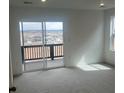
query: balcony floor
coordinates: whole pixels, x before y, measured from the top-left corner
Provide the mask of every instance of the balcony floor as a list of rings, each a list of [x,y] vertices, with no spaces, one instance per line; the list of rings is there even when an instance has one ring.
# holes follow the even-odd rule
[[[34,60],[28,61],[26,61],[25,64],[25,71],[31,71],[41,69],[43,68],[43,59],[39,60],[36,60],[32,61]],[[63,67],[64,65],[63,58],[56,58],[58,59],[50,60],[52,59],[47,59],[46,63],[47,61],[47,67],[48,69],[52,68]]]

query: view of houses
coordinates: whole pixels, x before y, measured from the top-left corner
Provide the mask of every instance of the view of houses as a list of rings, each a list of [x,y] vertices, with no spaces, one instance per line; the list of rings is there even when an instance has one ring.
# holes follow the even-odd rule
[[[59,44],[63,43],[63,31],[57,30],[50,30],[45,32],[47,33],[43,33],[46,34],[43,36],[43,34],[41,31],[37,30],[38,31],[25,31],[24,30],[23,35],[22,37],[22,32],[20,32],[21,44],[22,45],[23,45],[23,41],[24,39],[24,43],[25,47],[27,45],[42,45],[43,43],[43,38],[44,36],[44,43],[47,44]]]

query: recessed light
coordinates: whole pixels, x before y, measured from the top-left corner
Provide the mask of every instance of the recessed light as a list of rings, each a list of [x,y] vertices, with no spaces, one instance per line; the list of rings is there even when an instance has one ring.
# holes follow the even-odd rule
[[[46,2],[48,0],[41,0],[41,2]]]
[[[104,3],[100,3],[100,7],[104,7]]]
[[[99,8],[100,7],[104,7],[105,3],[104,5],[104,0],[100,0]]]

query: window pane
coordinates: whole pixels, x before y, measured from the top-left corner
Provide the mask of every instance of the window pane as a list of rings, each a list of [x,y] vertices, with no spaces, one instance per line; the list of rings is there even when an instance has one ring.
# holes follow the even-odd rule
[[[23,31],[24,41],[24,45],[41,45],[42,43],[42,26],[41,22],[22,22],[22,28],[20,28],[20,31],[24,30]],[[22,36],[22,33],[21,34]]]
[[[45,39],[46,43],[47,44],[59,44],[63,43],[63,22],[46,22],[46,41]]]

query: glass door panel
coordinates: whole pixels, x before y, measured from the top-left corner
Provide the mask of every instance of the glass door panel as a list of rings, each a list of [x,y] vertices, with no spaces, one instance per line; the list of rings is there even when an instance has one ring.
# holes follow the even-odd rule
[[[25,71],[29,71],[33,70],[40,69],[43,67],[43,56],[44,58],[43,53],[44,55],[43,50],[44,52],[43,43],[43,36],[42,27],[42,23],[40,22],[20,22],[20,36],[22,51],[24,53],[22,53],[24,64],[24,69]]]
[[[49,56],[51,58],[47,58],[48,56],[46,56],[47,59],[47,68],[54,68],[64,66],[63,59],[63,22],[45,22],[45,28],[46,26],[45,33],[45,40],[44,38],[45,42],[45,47],[49,47],[50,48],[46,49],[46,54],[49,50]]]

